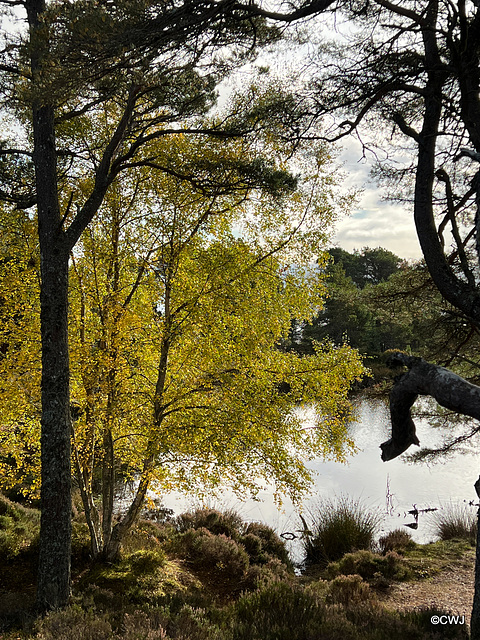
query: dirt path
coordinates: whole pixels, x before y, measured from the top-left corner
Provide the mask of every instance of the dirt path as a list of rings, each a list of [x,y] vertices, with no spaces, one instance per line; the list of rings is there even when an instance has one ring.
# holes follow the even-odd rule
[[[465,615],[465,620],[469,625],[473,599],[474,583],[474,555],[468,555],[459,560],[454,566],[437,574],[431,578],[417,582],[399,583],[392,587],[382,600],[386,606],[399,610],[410,610],[434,605],[455,615]]]

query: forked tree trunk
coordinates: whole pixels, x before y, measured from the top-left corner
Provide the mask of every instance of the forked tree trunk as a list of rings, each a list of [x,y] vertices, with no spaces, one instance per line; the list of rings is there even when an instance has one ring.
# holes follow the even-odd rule
[[[148,490],[151,478],[155,465],[155,451],[157,443],[158,434],[164,418],[163,398],[165,387],[171,343],[171,312],[170,308],[172,291],[170,277],[168,277],[165,286],[165,333],[162,340],[157,376],[153,416],[153,426],[152,433],[146,448],[146,453],[139,484],[133,500],[127,512],[113,528],[109,537],[104,536],[104,547],[103,556],[108,562],[118,559],[125,536],[131,529],[138,519]]]
[[[73,460],[77,479],[84,509],[86,522],[89,529],[91,544],[90,544],[92,556],[94,559],[98,557],[102,546],[101,525],[98,511],[93,500],[93,496],[88,481],[88,474],[82,471],[75,439],[75,433],[73,428],[72,430]]]
[[[154,460],[153,456],[144,461],[143,468],[136,494],[127,512],[118,523],[114,526],[108,539],[104,542],[103,556],[106,561],[111,562],[119,558],[123,541],[126,535],[137,521],[140,514],[149,485],[154,465]]]

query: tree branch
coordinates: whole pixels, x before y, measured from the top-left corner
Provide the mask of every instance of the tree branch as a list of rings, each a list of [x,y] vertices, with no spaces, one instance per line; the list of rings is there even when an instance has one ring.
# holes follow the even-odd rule
[[[278,21],[290,23],[325,11],[329,6],[333,4],[334,0],[309,0],[290,13],[283,13],[266,10],[252,3],[245,4],[241,3],[235,3],[232,8],[243,10],[251,16],[258,16]]]
[[[410,19],[417,24],[421,26],[428,26],[426,20],[422,16],[407,8],[403,6],[394,3],[387,0],[375,0],[377,4],[389,10],[393,13]]]
[[[69,251],[74,247],[81,234],[90,222],[102,203],[104,196],[116,173],[112,172],[112,163],[128,129],[135,106],[138,93],[140,87],[134,86],[130,92],[124,112],[103,154],[102,159],[96,171],[94,187],[89,197],[68,228],[65,233],[65,238]]]
[[[398,378],[390,395],[390,409],[392,425],[392,438],[380,445],[382,452],[381,456],[383,461],[388,461],[402,454],[413,444],[419,445],[419,441],[416,435],[416,428],[410,413],[412,406],[419,395],[428,395],[434,398],[441,406],[456,412],[480,420],[480,387],[474,385],[447,369],[427,362],[421,358],[410,356],[399,352],[392,355],[386,364],[392,368],[399,365],[408,367],[409,371]]]

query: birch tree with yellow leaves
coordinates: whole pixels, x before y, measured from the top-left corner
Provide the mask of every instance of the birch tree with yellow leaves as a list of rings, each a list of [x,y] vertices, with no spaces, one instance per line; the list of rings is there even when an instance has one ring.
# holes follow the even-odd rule
[[[123,538],[137,519],[149,488],[162,492],[174,489],[210,495],[226,483],[240,495],[255,495],[266,482],[273,484],[278,498],[286,494],[298,500],[312,480],[305,462],[318,455],[342,460],[352,444],[346,432],[350,409],[347,395],[353,380],[362,374],[362,365],[354,349],[318,344],[315,355],[302,357],[280,349],[294,318],[307,320],[319,309],[325,291],[323,270],[314,264],[322,261],[330,227],[339,210],[351,205],[351,198],[338,196],[333,175],[336,168],[323,147],[295,161],[302,178],[287,173],[280,146],[270,141],[270,157],[282,168],[274,180],[284,180],[283,190],[253,187],[250,178],[238,172],[238,163],[253,163],[257,148],[246,140],[197,144],[179,136],[175,145],[157,143],[156,156],[168,158],[169,173],[149,166],[114,183],[95,221],[82,237],[70,259],[70,340],[72,409],[75,415],[73,441],[73,470],[80,490],[91,537],[92,556],[112,559],[118,556]],[[135,479],[137,488],[127,512],[114,523],[114,491],[120,479]],[[305,428],[294,408],[302,402],[315,403],[318,417],[316,428]],[[38,460],[39,408],[22,412],[36,423],[34,443]],[[188,164],[202,153],[209,171],[191,173]],[[22,468],[28,468],[28,450],[18,455]],[[89,190],[88,180],[74,188]],[[221,184],[212,167],[223,174]],[[16,480],[16,465],[10,478]]]
[[[241,157],[246,161],[255,150],[244,142],[202,144],[203,154],[212,163],[231,173],[227,179],[234,188],[218,190],[178,176],[201,151],[185,139],[167,153],[178,169],[168,174],[149,171],[113,188],[97,222],[89,229],[72,260],[72,393],[82,412],[75,426],[74,458],[94,552],[111,560],[118,556],[122,539],[137,519],[148,489],[196,491],[208,495],[226,481],[237,493],[255,495],[264,482],[273,482],[278,496],[287,493],[297,499],[307,488],[311,478],[305,462],[318,454],[342,460],[350,444],[345,426],[350,413],[347,394],[353,380],[362,374],[362,367],[355,350],[318,344],[316,355],[307,358],[284,352],[278,346],[287,335],[293,318],[308,318],[320,304],[324,288],[322,271],[312,266],[326,240],[325,228],[335,215],[333,187],[325,150],[309,160],[311,174],[282,196],[252,188],[246,179],[234,175]],[[131,504],[118,523],[113,524],[115,482],[118,472],[138,481]],[[314,402],[318,410],[318,428],[306,430],[293,410],[299,402]],[[91,483],[100,464],[102,471],[102,510],[97,509]]]

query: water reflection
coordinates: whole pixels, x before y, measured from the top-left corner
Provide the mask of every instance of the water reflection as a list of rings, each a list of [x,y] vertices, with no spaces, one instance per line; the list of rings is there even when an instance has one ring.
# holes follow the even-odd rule
[[[473,485],[479,475],[478,456],[471,452],[458,454],[433,464],[408,464],[402,457],[385,463],[381,461],[379,444],[390,437],[390,425],[388,407],[385,401],[361,398],[357,403],[357,422],[351,424],[351,434],[360,451],[349,459],[347,466],[318,460],[314,466],[318,474],[316,489],[320,496],[344,493],[363,500],[366,504],[384,510],[384,531],[409,524],[414,539],[419,542],[426,542],[432,538],[432,509],[440,509],[452,504],[473,501],[476,497]],[[433,429],[426,420],[416,420],[417,434],[423,446],[433,447],[442,443],[442,436],[446,434],[445,429]],[[412,511],[417,511],[416,519]]]
[[[311,496],[303,501],[304,512],[308,513],[323,496],[329,498],[345,494],[380,512],[383,517],[382,532],[387,532],[395,528],[408,526],[413,538],[418,542],[427,542],[433,538],[432,527],[433,510],[447,507],[452,503],[457,505],[477,501],[473,485],[480,473],[479,457],[472,452],[457,454],[444,461],[433,464],[408,464],[401,458],[384,463],[381,459],[379,445],[390,437],[390,425],[387,405],[383,400],[359,398],[356,403],[357,421],[350,425],[351,435],[359,451],[348,459],[347,465],[318,459],[309,464],[316,474],[315,484]],[[238,501],[230,491],[225,491],[221,498],[209,504],[218,508],[235,508],[246,521],[263,521],[276,528],[278,532],[294,532],[302,527],[296,511],[289,500],[285,500],[282,509],[278,509],[273,500],[272,492],[267,489],[259,493],[259,500]],[[417,434],[422,445],[431,447],[442,443],[443,429],[433,429],[425,419],[417,421]],[[193,499],[177,493],[172,493],[161,498],[164,505],[178,513],[199,505]],[[302,409],[306,423],[314,418],[309,407]]]

